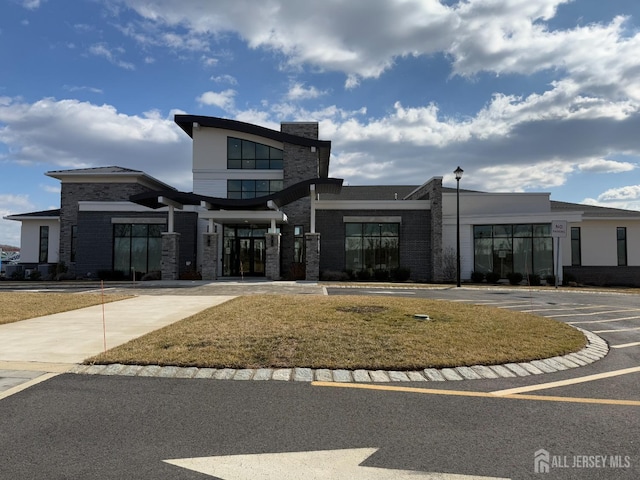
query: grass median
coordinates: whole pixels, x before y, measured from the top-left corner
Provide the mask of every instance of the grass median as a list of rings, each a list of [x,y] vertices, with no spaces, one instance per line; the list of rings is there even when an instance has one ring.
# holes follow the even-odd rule
[[[134,340],[87,360],[86,363],[150,364],[223,368],[293,367],[402,370],[482,364],[486,365],[527,361],[575,352],[587,344],[584,335],[566,324],[550,319],[519,312],[434,300],[356,296],[251,295],[237,298]],[[418,320],[414,314],[428,314],[431,320]]]
[[[0,292],[0,325],[37,317],[74,310],[109,302],[130,298],[132,296],[120,295],[107,295],[83,293],[79,294],[55,293],[11,292]]]

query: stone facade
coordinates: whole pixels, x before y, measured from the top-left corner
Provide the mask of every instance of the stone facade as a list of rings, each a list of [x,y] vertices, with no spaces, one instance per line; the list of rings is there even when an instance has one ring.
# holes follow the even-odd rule
[[[170,233],[166,232],[162,234],[162,251],[161,274],[161,280],[177,280],[179,277],[179,257],[180,235],[179,233]]]
[[[280,280],[280,265],[281,243],[281,234],[277,233],[267,233],[265,237],[266,245],[266,254],[265,277],[271,280]]]
[[[216,280],[218,277],[218,258],[219,260],[218,248],[219,234],[215,232],[211,233],[205,233],[202,235],[203,245],[202,271],[201,274],[203,280]]]
[[[306,275],[305,279],[308,281],[318,281],[320,273],[320,234],[318,233],[305,233],[306,263],[305,267]]]

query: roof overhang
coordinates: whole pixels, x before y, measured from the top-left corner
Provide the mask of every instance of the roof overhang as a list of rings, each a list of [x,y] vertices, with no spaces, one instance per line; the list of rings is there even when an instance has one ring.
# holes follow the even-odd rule
[[[191,193],[163,190],[164,191],[147,192],[131,196],[129,201],[154,209],[170,205],[177,207],[187,205],[202,205],[208,210],[238,210],[249,211],[272,210],[283,206],[309,195],[313,184],[316,193],[329,193],[338,194],[342,187],[343,179],[329,178],[313,178],[295,184],[273,194],[255,198],[243,199],[232,199],[213,197]]]
[[[331,141],[314,139],[291,134],[240,121],[216,117],[193,115],[186,115],[180,114],[174,116],[174,120],[192,139],[194,126],[214,128],[229,130],[258,136],[280,142],[309,147],[314,147],[318,150],[320,173],[320,177],[328,177],[329,160],[331,149]]]
[[[266,211],[244,210],[236,210],[232,211],[222,210],[212,210],[199,213],[199,218],[207,220],[212,220],[219,224],[262,224],[267,223],[274,219],[277,224],[287,223],[288,219],[285,213],[281,211],[270,210]]]

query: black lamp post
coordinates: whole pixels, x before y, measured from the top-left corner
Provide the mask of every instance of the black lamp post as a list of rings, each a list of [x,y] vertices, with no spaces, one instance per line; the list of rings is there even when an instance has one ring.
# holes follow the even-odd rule
[[[457,183],[456,197],[457,201],[457,206],[456,210],[457,214],[457,220],[456,224],[457,228],[457,233],[456,238],[457,242],[456,255],[456,264],[457,272],[456,270],[457,280],[457,287],[461,287],[461,266],[460,243],[460,208],[459,183],[461,178],[463,174],[463,170],[458,166],[454,173]]]

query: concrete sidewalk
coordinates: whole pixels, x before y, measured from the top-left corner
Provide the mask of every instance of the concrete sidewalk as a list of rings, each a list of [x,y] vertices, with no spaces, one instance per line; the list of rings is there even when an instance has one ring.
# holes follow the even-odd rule
[[[189,296],[157,295],[155,296],[139,296],[134,298],[104,304],[104,330],[103,326],[103,306],[99,305],[57,314],[25,320],[0,326],[0,363],[6,370],[8,362],[37,362],[41,364],[69,364],[69,368],[87,358],[104,351],[104,331],[106,331],[106,348],[110,349],[152,331],[173,323],[205,309],[223,303],[234,296]],[[51,371],[60,371],[58,366]]]

